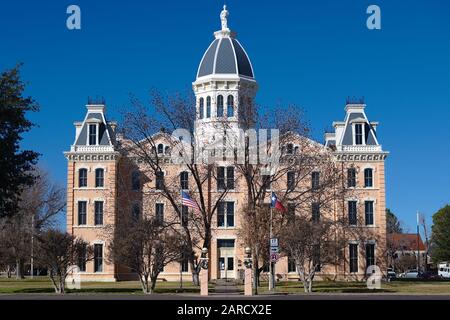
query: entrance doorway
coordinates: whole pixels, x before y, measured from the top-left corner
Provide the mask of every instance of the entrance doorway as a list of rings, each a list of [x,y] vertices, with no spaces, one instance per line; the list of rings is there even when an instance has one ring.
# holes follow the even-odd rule
[[[235,239],[218,239],[217,243],[218,249],[218,267],[220,271],[219,278],[224,279],[235,279],[235,250],[234,245]]]

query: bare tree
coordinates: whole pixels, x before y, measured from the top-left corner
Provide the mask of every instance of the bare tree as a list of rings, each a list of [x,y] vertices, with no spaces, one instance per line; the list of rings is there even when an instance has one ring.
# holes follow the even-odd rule
[[[0,224],[0,249],[5,260],[8,260],[8,270],[12,268],[12,262],[14,262],[17,278],[24,278],[24,265],[29,259],[33,260],[34,239],[41,231],[53,226],[56,216],[61,213],[65,206],[65,196],[64,189],[57,184],[51,181],[48,172],[36,166],[30,174],[33,176],[34,184],[24,189],[20,195],[19,210],[17,214],[9,218],[3,219]]]
[[[70,267],[78,264],[80,260],[87,261],[93,259],[93,251],[91,246],[79,238],[77,238],[72,235],[55,230],[50,229],[37,236],[37,252],[36,259],[40,264],[48,269],[48,273],[56,293],[65,294],[65,280],[72,271]]]
[[[139,169],[145,175],[149,182],[156,181],[159,175],[159,185],[142,191],[143,198],[154,197],[156,188],[158,194],[164,198],[169,203],[175,217],[179,217],[178,223],[184,237],[186,246],[191,248],[188,257],[194,283],[198,285],[199,281],[200,264],[196,252],[205,247],[210,249],[212,236],[212,227],[213,219],[218,210],[220,203],[227,193],[229,189],[227,184],[213,192],[213,184],[217,184],[218,178],[217,167],[208,163],[196,163],[193,159],[196,147],[194,139],[184,142],[173,136],[168,134],[166,130],[175,130],[183,128],[192,136],[195,126],[195,101],[191,95],[176,94],[172,96],[166,96],[156,90],[152,90],[150,105],[145,105],[133,97],[130,106],[123,114],[122,129],[124,136],[121,145],[121,152],[136,163],[140,163]],[[199,210],[191,212],[189,223],[183,223],[182,219],[183,215],[181,203],[180,187],[180,164],[172,163],[170,155],[174,150],[178,150],[180,156],[186,160],[183,164],[185,170],[189,175],[189,189],[191,198],[198,204]],[[163,141],[166,145],[166,149],[160,152],[159,145]],[[161,174],[168,168],[172,168],[172,175]]]
[[[110,260],[128,267],[138,274],[142,289],[145,294],[150,294],[154,292],[158,276],[163,271],[164,267],[170,263],[178,261],[183,254],[184,239],[179,233],[174,230],[173,225],[160,221],[156,218],[143,217],[140,221],[123,221],[114,228],[114,236],[110,244]]]
[[[310,217],[300,216],[296,216],[294,222],[286,225],[281,236],[281,245],[286,255],[295,261],[296,269],[300,279],[302,282],[306,293],[312,292],[312,285],[316,272],[326,265],[332,264],[336,264],[336,252],[341,251],[345,246],[347,242],[343,239],[336,239],[335,234],[336,227],[340,229],[341,225],[330,219],[323,218],[319,221],[312,221]]]

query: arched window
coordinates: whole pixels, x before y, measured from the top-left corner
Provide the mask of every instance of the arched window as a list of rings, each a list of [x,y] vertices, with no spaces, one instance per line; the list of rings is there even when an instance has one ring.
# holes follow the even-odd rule
[[[104,187],[104,169],[101,168],[97,168],[95,171],[95,187]]]
[[[288,145],[287,143],[286,153],[289,154],[293,154],[293,145],[294,144],[290,143]]]
[[[140,189],[140,175],[138,171],[134,171],[132,174],[131,181],[132,186],[132,190],[136,191]]]
[[[212,97],[208,96],[206,102],[206,118],[210,118],[211,116],[211,98]]]
[[[227,99],[227,117],[233,117],[234,115],[234,97],[231,95],[229,95]]]
[[[165,154],[168,155],[170,154],[171,148],[168,146],[166,146],[165,149]]]
[[[217,97],[217,117],[223,117],[224,109],[224,102],[222,94]]]
[[[162,154],[164,152],[164,148],[163,144],[158,144],[157,148],[158,154]]]
[[[367,187],[373,187],[373,169],[369,168],[366,168],[364,171],[364,186]]]
[[[200,98],[199,103],[199,115],[200,119],[203,119],[204,117],[204,98]]]
[[[87,169],[83,168],[84,169],[79,169],[79,187],[87,187]]]

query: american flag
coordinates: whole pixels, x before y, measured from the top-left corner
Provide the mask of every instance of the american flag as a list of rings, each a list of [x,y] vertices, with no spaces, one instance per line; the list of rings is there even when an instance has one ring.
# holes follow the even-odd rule
[[[190,197],[186,192],[183,191],[181,192],[182,196],[182,205],[196,209],[200,211],[200,210],[196,202],[192,199]]]

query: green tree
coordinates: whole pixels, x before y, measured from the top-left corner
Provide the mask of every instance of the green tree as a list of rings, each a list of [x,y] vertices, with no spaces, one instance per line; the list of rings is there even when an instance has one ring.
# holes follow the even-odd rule
[[[387,232],[388,234],[393,233],[403,233],[403,230],[401,226],[400,222],[395,214],[388,208],[386,208],[386,224]]]
[[[36,164],[38,153],[28,150],[21,150],[20,145],[23,133],[27,132],[32,128],[33,124],[26,116],[28,111],[38,111],[39,107],[33,98],[24,96],[24,92],[26,84],[20,79],[20,71],[21,63],[11,69],[4,71],[0,76],[0,218],[4,216],[10,216],[17,211],[19,196],[24,186],[32,185],[34,178],[31,172],[32,166]]]
[[[433,249],[433,253],[432,258],[435,263],[445,261],[450,261],[450,205],[446,205],[433,215],[432,237]]]

